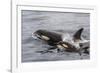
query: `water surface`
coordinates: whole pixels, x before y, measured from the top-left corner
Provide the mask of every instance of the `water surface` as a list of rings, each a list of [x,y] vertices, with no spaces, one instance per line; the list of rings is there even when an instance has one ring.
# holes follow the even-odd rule
[[[46,53],[44,54],[38,53],[35,51],[44,50],[50,47],[50,46],[46,44],[42,41],[37,39],[37,40],[32,37],[32,33],[39,29],[43,29],[52,31],[59,32],[64,34],[65,33],[69,33],[67,34],[73,35],[75,32],[76,31],[82,27],[84,28],[84,30],[82,34],[82,35],[84,38],[89,40],[90,35],[89,30],[90,32],[90,14],[88,13],[79,13],[63,12],[54,12],[38,11],[24,10],[23,9],[21,13],[22,19],[21,18],[22,22],[22,31],[21,29],[22,35],[22,62],[29,62],[46,61],[51,61],[68,60],[72,60],[89,59],[90,57],[90,56],[86,54],[82,54],[82,56],[78,56],[80,55],[77,53],[62,52],[58,53],[57,52],[56,50],[53,50],[53,53]]]

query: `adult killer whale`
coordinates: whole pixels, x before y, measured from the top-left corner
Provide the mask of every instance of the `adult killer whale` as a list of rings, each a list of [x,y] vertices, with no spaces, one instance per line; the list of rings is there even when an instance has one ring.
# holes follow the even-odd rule
[[[62,50],[69,52],[78,52],[81,56],[81,51],[85,50],[84,51],[84,53],[90,54],[89,53],[89,51],[87,50],[89,47],[89,45],[88,45],[84,47],[83,44],[88,42],[88,43],[90,42],[86,41],[84,42],[81,37],[81,36],[83,29],[84,28],[80,28],[80,29],[75,32],[77,33],[75,33],[70,41],[63,40],[62,35],[62,34],[51,31],[45,30],[42,29],[38,30],[31,35],[34,35],[38,38],[46,42],[47,42],[48,45],[53,46],[44,51],[41,51],[41,53],[45,53],[49,51],[49,50],[56,49],[57,49],[58,53],[61,49]]]

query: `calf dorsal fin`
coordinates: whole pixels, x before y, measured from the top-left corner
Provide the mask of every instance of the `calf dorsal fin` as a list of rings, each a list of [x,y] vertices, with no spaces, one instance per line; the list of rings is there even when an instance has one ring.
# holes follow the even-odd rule
[[[81,40],[81,36],[83,29],[84,28],[80,28],[73,36],[73,40],[76,41]]]

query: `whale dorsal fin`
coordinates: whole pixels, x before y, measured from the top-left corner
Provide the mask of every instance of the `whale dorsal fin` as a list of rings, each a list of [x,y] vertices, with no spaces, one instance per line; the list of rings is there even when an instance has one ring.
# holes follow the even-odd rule
[[[80,28],[73,36],[74,43],[76,41],[77,41],[81,40],[81,36],[83,29],[84,28]]]

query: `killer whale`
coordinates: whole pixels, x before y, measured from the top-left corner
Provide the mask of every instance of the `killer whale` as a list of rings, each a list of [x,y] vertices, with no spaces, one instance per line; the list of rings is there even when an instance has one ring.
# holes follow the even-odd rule
[[[66,41],[63,41],[62,35],[59,33],[58,33],[51,31],[41,29],[36,31],[36,32],[33,33],[36,37],[46,42],[48,43],[46,44],[53,46],[44,51],[40,51],[43,53],[48,52],[48,51],[53,49],[57,49],[58,53],[62,48],[64,51],[71,52],[78,52],[81,56],[80,51],[81,48],[82,50],[85,49],[85,50],[84,54],[87,50],[87,48],[90,48],[88,46],[84,47],[81,47],[82,43],[82,41],[80,46],[80,42],[78,42],[82,40],[81,35],[83,31],[83,28],[80,28],[80,29],[76,31],[76,34],[75,32],[71,41],[75,44],[75,45],[73,45],[73,44]],[[76,42],[77,43],[79,47],[74,46],[76,45]]]
[[[61,34],[60,34],[53,32],[45,30],[37,30],[37,31],[33,33],[36,37],[47,42],[47,44],[51,45],[52,46],[56,45],[56,43],[59,43],[57,42],[62,41],[62,39]]]

